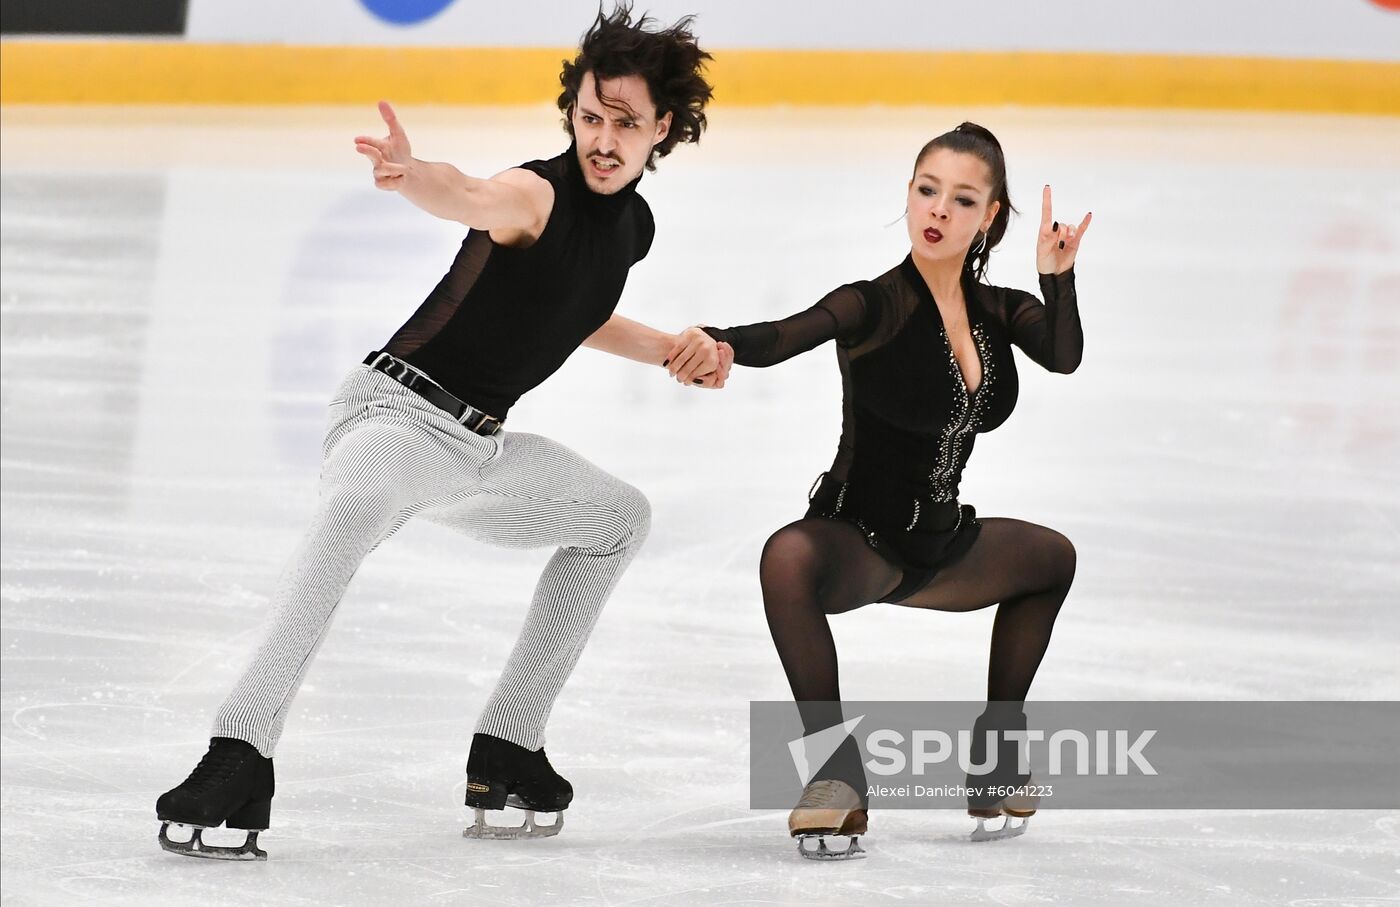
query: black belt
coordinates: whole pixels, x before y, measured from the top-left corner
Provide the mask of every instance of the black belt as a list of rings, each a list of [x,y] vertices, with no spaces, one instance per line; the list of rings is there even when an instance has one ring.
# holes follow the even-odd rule
[[[432,381],[425,375],[406,363],[385,352],[373,351],[365,358],[364,364],[388,376],[449,414],[456,421],[475,433],[487,436],[496,434],[502,427],[502,421],[462,401]]]

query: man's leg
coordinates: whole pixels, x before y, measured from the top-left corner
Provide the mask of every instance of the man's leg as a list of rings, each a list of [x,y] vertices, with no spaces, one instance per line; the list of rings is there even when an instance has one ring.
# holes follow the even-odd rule
[[[604,603],[650,530],[650,505],[636,488],[608,474],[560,444],[535,434],[507,433],[502,454],[484,469],[481,484],[471,497],[450,506],[425,510],[424,518],[447,525],[491,544],[517,548],[558,547],[538,582],[523,628],[503,673],[478,722],[476,732],[502,738],[532,751],[541,748],[549,712],[581,653]]]
[[[293,699],[329,626],[337,606],[364,557],[425,505],[451,499],[478,482],[479,466],[494,449],[484,438],[480,448],[451,442],[425,425],[396,415],[384,418],[366,418],[338,437],[323,463],[319,505],[308,530],[277,585],[264,638],[249,665],[216,716],[212,736],[237,738],[253,744],[263,756],[272,757]]]

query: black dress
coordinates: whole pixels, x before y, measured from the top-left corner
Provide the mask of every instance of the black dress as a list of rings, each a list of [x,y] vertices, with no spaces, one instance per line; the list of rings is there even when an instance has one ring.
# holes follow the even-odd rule
[[[737,365],[767,367],[835,338],[844,391],[843,430],[834,462],[812,487],[806,516],[845,520],[859,527],[869,545],[904,572],[904,579],[886,600],[898,601],[926,585],[939,570],[969,550],[981,528],[973,508],[958,502],[959,484],[977,434],[998,428],[1013,411],[1019,390],[1012,343],[1045,369],[1068,374],[1080,363],[1083,337],[1075,297],[1073,270],[1039,277],[1044,303],[1025,291],[980,284],[966,271],[962,280],[970,328],[982,368],[981,385],[969,392],[946,334],[937,305],[910,256],[898,266],[873,280],[839,287],[809,309],[783,320],[723,329],[705,328],[712,337],[732,344]]]

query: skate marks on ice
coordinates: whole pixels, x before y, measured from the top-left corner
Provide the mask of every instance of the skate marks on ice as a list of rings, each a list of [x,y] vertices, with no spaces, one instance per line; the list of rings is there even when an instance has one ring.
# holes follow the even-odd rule
[[[236,867],[170,857],[151,841],[150,798],[164,788],[258,634],[262,602],[309,509],[325,395],[344,370],[405,317],[461,240],[387,195],[367,192],[352,153],[341,171],[324,152],[360,127],[359,113],[254,110],[5,113],[4,821],[3,900],[231,903],[230,879],[258,875],[258,897],[276,903],[796,903],[817,894],[829,901],[1222,905],[1400,900],[1395,815],[1316,813],[1042,813],[1035,836],[971,847],[965,814],[877,812],[867,860],[820,866],[795,857],[780,814],[745,810],[745,717],[716,717],[716,703],[782,695],[782,678],[763,624],[755,568],[765,536],[791,517],[838,435],[837,377],[828,352],[736,377],[722,394],[690,395],[584,350],[517,415],[647,491],[657,512],[653,536],[610,603],[550,725],[551,738],[575,748],[605,715],[644,763],[618,781],[607,777],[620,752],[590,763],[584,808],[551,843],[464,842],[456,792],[464,734],[499,671],[542,563],[484,551],[414,525],[367,561],[303,692],[284,747],[291,769],[266,862]],[[807,114],[726,114],[698,153],[680,152],[644,191],[666,225],[630,283],[621,313],[659,324],[743,323],[786,315],[851,277],[878,273],[903,254],[888,222],[887,178],[901,184],[930,123],[981,118],[1019,149],[1018,186],[1052,178],[1114,226],[1080,284],[1096,356],[1071,381],[1025,369],[1022,407],[975,458],[968,500],[1065,529],[1081,551],[1081,573],[1036,690],[1046,698],[1394,698],[1397,675],[1382,647],[1394,637],[1394,421],[1386,394],[1336,394],[1392,375],[1400,355],[1382,296],[1398,235],[1394,120],[997,110],[853,113],[880,141],[841,150],[859,164],[797,202],[770,191],[831,134]],[[986,614],[947,619],[869,611],[836,620],[846,674],[864,695],[964,699],[985,671]],[[423,145],[469,170],[496,170],[559,141],[558,123],[536,111],[424,111]],[[1357,223],[1333,249],[1276,240],[1301,205],[1319,225]],[[1012,223],[998,279],[1033,287],[1033,277],[1024,218]],[[1185,199],[1245,220],[1184,233],[1160,215]],[[223,157],[249,133],[297,152],[270,170]],[[822,231],[820,260],[787,252],[772,230],[791,219]],[[668,460],[681,417],[708,446],[694,471]],[[590,424],[577,401],[582,393],[628,403],[627,422]],[[1335,187],[1317,179],[1316,161],[1367,175],[1366,185]],[[939,660],[873,655],[901,636]],[[115,161],[109,135],[142,135],[135,161]],[[1355,250],[1345,238],[1380,234],[1390,252]],[[1178,287],[1183,261],[1201,278],[1189,295]],[[671,291],[680,272],[696,280],[685,299]],[[753,277],[753,293],[733,294],[734,273]],[[1249,196],[1247,210],[1207,201]]]
[[[1400,894],[1395,875],[1393,830],[1385,840],[1367,832],[1393,826],[1393,817],[1338,835],[1348,820],[1328,813],[1309,812],[1232,814],[1190,812],[1041,814],[1037,835],[981,847],[969,843],[966,815],[959,812],[877,811],[878,834],[867,859],[831,865],[793,858],[778,811],[707,822],[693,821],[723,808],[716,804],[650,823],[606,848],[594,873],[599,894],[609,903],[862,903],[1030,903],[1194,905],[1377,903]],[[627,898],[627,880],[655,865],[667,868],[655,891]]]
[[[959,902],[955,892],[962,891],[967,901],[1117,904],[1129,903],[1223,905],[1252,904],[1335,905],[1395,903],[1400,897],[1400,875],[1394,855],[1399,844],[1396,815],[1374,811],[1363,814],[1325,811],[1221,811],[1041,811],[1037,835],[995,846],[970,846],[966,833],[927,833],[944,824],[937,813],[916,817],[906,826],[906,814],[882,825],[882,854],[892,862],[925,865],[933,858],[946,885],[938,901]],[[991,883],[981,892],[972,883],[979,873]]]

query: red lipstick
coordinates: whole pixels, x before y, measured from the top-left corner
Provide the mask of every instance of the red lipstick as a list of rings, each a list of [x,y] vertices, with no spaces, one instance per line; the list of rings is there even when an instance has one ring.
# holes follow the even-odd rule
[[[923,232],[924,237],[928,242],[933,243],[940,242],[943,238],[943,234],[935,228],[926,228]]]

